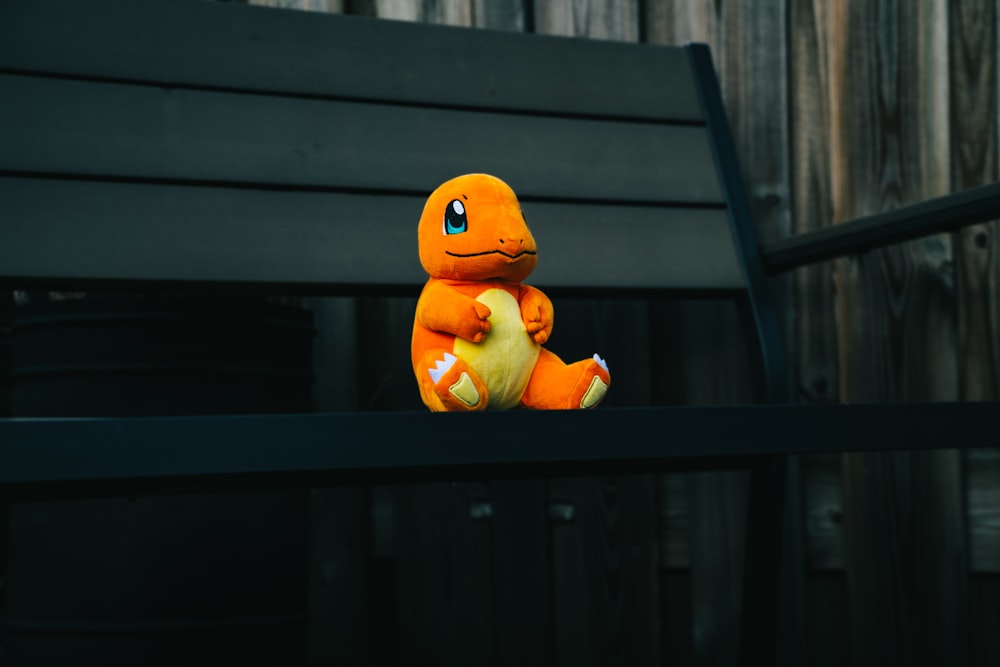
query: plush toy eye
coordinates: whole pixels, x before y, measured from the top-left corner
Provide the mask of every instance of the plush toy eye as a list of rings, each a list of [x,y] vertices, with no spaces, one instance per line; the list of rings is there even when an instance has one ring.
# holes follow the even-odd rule
[[[454,234],[459,234],[467,231],[468,227],[467,217],[465,208],[461,201],[456,199],[451,201],[447,206],[444,217],[444,233],[449,235]]]

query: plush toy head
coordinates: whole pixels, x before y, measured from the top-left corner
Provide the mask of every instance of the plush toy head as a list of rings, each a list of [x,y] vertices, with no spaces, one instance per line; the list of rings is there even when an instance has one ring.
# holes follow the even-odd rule
[[[438,279],[478,281],[496,279],[521,282],[535,269],[537,248],[513,190],[499,178],[485,174],[468,174],[445,182],[431,194],[423,210],[418,229],[420,261],[429,275]]]

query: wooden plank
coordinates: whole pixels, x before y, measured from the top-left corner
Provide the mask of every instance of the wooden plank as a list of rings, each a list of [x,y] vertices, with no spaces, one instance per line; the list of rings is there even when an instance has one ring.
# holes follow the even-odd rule
[[[962,525],[963,517],[954,498],[962,492],[958,465],[927,455],[869,455],[844,457],[846,561],[851,608],[854,659],[909,662],[919,657],[933,665],[965,662],[967,602],[964,536],[950,527]],[[927,125],[947,134],[948,121],[937,102],[926,102],[939,93],[948,72],[934,63],[944,62],[949,37],[942,31],[947,3],[925,2],[907,13],[887,14],[875,2],[833,10],[832,101],[849,93],[855,101],[850,108],[833,105],[834,215],[837,221],[890,209],[948,191],[940,166],[929,172],[925,165],[948,157],[937,155],[938,143],[923,144]],[[957,397],[955,304],[948,246],[938,237],[907,244],[836,264],[837,310],[839,330],[841,400],[912,400],[947,399]],[[939,55],[934,59],[920,55],[929,50]]]
[[[658,533],[660,537],[660,569],[684,569],[690,567],[689,546],[689,531],[690,513],[687,503],[687,481],[684,475],[675,474],[658,476],[658,495],[660,504]]]
[[[8,276],[68,279],[111,279],[227,281],[304,283],[347,282],[419,285],[426,279],[416,254],[414,230],[420,204],[416,198],[378,197],[377,212],[372,216],[373,197],[319,193],[287,193],[219,188],[180,187],[6,178],[0,180],[5,221],[2,265]],[[380,245],[392,251],[384,254],[372,244],[368,227],[340,224],[339,220],[376,220]],[[398,260],[411,255],[410,263]],[[394,221],[414,221],[404,225]]]
[[[368,660],[374,639],[372,586],[368,576],[372,553],[370,510],[367,490],[360,488],[311,490],[308,510],[309,522],[309,659],[362,664]]]
[[[860,663],[852,661],[851,642],[843,640],[848,626],[850,607],[845,576],[842,569],[812,573],[807,582],[809,607],[807,617],[810,638],[809,649],[809,664],[818,667],[836,667]]]
[[[808,565],[812,571],[838,571],[844,568],[844,504],[840,454],[824,454],[806,457],[803,467],[804,478],[808,481],[805,491]],[[996,483],[1000,470],[1000,454],[994,449],[976,449],[965,452],[964,499],[966,519],[955,524],[956,529],[965,526],[968,534],[969,573],[1000,573],[1000,492]],[[665,549],[672,554],[680,553],[680,541],[674,538]],[[687,562],[678,556],[674,562],[674,566],[683,566]],[[676,521],[683,522],[687,516],[678,516]]]
[[[996,484],[1000,476],[1000,451],[991,449],[965,451],[966,476],[965,503],[967,507],[968,517],[970,570],[979,573],[1000,573],[1000,487]]]
[[[0,28],[0,69],[57,73],[181,85],[473,107],[542,110],[557,113],[696,121],[702,116],[693,92],[690,70],[681,49],[637,49],[611,42],[521,35],[501,30],[472,30],[348,16],[298,12],[190,0],[149,2],[140,7],[125,0],[101,0],[84,4],[62,0],[12,0],[5,3]]]
[[[468,172],[488,172],[506,179],[521,196],[640,201],[718,203],[722,200],[704,127],[560,118],[211,92],[1,75],[0,95],[11,102],[0,108],[0,170],[196,181],[267,183],[275,185],[348,188],[427,192],[449,178]]]
[[[691,585],[689,572],[685,570],[668,569],[660,572],[662,610],[661,615],[664,631],[662,643],[662,665],[689,665],[694,664],[691,638],[693,632],[691,618]]]
[[[258,6],[308,11],[331,12],[338,13],[344,11],[344,0],[247,0],[247,4]]]
[[[220,283],[234,283],[314,291],[345,285],[406,286],[405,293],[415,295],[427,277],[418,259],[415,232],[424,199],[400,196],[136,184],[0,177],[0,214],[6,222],[0,229],[0,279],[14,284],[23,279],[63,284],[70,280]],[[724,210],[628,207],[628,233],[609,234],[604,230],[620,224],[622,207],[528,202],[524,204],[541,253],[539,267],[528,282],[549,288],[684,289],[722,291],[740,288],[742,277],[731,245]],[[595,264],[604,267],[603,273],[584,269]],[[606,239],[599,247],[592,239]]]
[[[795,235],[823,228],[832,223],[831,104],[829,45],[831,40],[830,14],[825,3],[809,0],[789,0],[790,151],[794,166],[792,177]],[[845,578],[843,574],[843,492],[840,454],[801,456],[805,531],[806,585],[809,599],[807,637],[810,663],[831,665],[846,664],[842,659],[849,656],[850,643],[843,640],[849,635]],[[836,295],[831,264],[800,268],[794,275],[794,345],[790,361],[793,367],[793,400],[826,403],[838,399],[838,357],[834,301]]]
[[[554,623],[551,594],[553,576],[558,576],[558,567],[552,567],[552,545],[548,525],[546,483],[540,479],[506,479],[490,481],[489,487],[494,506],[492,560],[493,564],[494,634],[493,665],[520,665],[541,667],[556,664]]]
[[[994,3],[971,0],[950,5],[948,19],[953,27],[949,53],[949,73],[953,82],[951,89],[952,183],[955,189],[969,188],[996,180],[998,175],[998,107],[996,99],[998,64],[997,12]],[[997,237],[995,225],[983,224],[964,229],[955,237],[955,258],[957,273],[961,397],[969,399],[995,398],[1000,394],[1000,350],[997,343],[1000,332],[1000,287],[998,283]]]
[[[612,40],[624,42],[633,42],[638,40],[639,30],[639,2],[609,2],[605,0],[589,0],[584,2],[574,2],[560,1],[539,3],[535,5],[535,16],[536,26],[546,34],[573,37],[585,37],[591,40]]]
[[[729,474],[699,473],[689,475],[688,502],[691,512],[690,533],[692,558],[693,628],[693,652],[698,661],[710,656],[716,665],[736,665],[739,656],[742,603],[743,562],[746,526],[746,512],[740,513],[733,509],[746,504],[748,475],[742,472]]]
[[[970,580],[970,619],[973,624],[970,633],[972,640],[970,651],[971,665],[992,665],[1000,661],[1000,635],[995,631],[1000,624],[1000,577],[993,575],[977,575]]]
[[[397,593],[395,604],[398,622],[396,637],[382,635],[381,640],[391,645],[392,663],[457,665],[472,664],[489,664],[498,647],[493,636],[494,614],[491,580],[493,551],[492,516],[482,510],[489,497],[482,484],[400,486],[393,489],[396,533],[393,556],[395,561]]]
[[[796,235],[829,226],[832,222],[832,177],[830,160],[831,112],[830,65],[828,55],[830,35],[829,14],[824,5],[810,0],[792,0],[790,7],[791,34],[793,38],[790,76],[795,93],[791,100],[793,158],[795,163],[794,178]],[[794,398],[814,402],[836,401],[838,386],[836,332],[834,318],[834,290],[832,265],[804,267],[797,272],[795,306],[797,323]]]
[[[655,477],[648,475],[620,477],[586,478],[579,480],[554,479],[550,482],[553,553],[558,558],[553,573],[553,588],[556,593],[555,637],[557,653],[554,665],[580,667],[615,664],[660,664],[660,608],[656,550]]]
[[[802,468],[804,487],[806,546],[806,558],[810,572],[844,570],[844,536],[843,532],[844,510],[843,485],[840,454],[823,454],[803,457]]]

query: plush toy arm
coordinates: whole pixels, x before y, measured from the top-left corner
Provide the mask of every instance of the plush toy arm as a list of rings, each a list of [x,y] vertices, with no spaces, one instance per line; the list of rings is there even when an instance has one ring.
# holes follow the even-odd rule
[[[549,339],[554,322],[554,310],[550,299],[539,289],[526,285],[522,285],[520,293],[520,307],[522,320],[528,332],[536,343],[543,344]]]
[[[470,297],[461,293],[438,281],[432,280],[427,283],[418,300],[415,317],[419,323],[430,330],[454,335],[474,343],[483,342],[492,325],[488,319],[491,314],[490,308]]]

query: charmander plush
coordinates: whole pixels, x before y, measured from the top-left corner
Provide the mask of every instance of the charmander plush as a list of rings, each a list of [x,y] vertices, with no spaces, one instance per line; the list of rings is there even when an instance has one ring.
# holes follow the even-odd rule
[[[486,174],[467,174],[445,182],[429,195],[418,226],[419,257],[429,277],[417,303],[412,339],[412,362],[423,402],[433,411],[469,411],[521,407],[539,409],[593,408],[604,398],[611,380],[606,363],[598,356],[568,364],[542,346],[549,338],[553,327],[553,307],[549,298],[538,289],[522,283],[536,266],[537,248],[514,192],[505,182]]]

